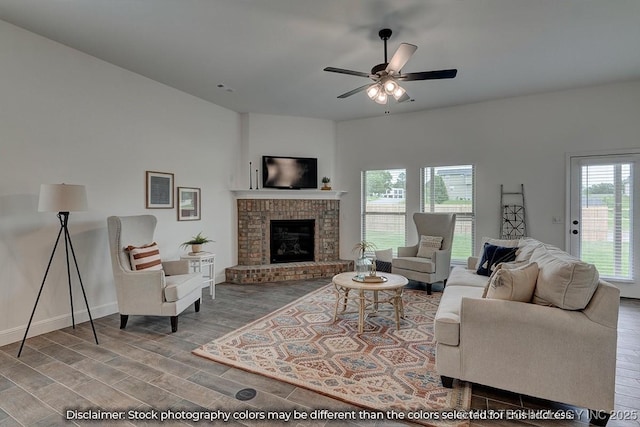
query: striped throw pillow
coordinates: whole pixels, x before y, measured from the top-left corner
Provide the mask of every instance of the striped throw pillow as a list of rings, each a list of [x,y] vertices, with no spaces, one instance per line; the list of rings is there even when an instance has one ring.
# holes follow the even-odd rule
[[[129,256],[132,270],[137,271],[158,270],[162,270],[162,264],[158,246],[156,242],[139,247],[131,246],[126,247],[125,250],[129,252]]]
[[[436,251],[441,249],[443,238],[440,236],[429,236],[421,235],[418,250],[417,257],[431,258]]]

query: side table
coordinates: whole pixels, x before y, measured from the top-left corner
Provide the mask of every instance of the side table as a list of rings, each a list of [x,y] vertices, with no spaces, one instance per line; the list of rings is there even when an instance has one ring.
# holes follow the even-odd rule
[[[215,254],[207,252],[199,252],[197,253],[189,253],[181,256],[180,260],[187,260],[189,263],[190,271],[203,273],[203,287],[209,286],[211,298],[215,300]]]

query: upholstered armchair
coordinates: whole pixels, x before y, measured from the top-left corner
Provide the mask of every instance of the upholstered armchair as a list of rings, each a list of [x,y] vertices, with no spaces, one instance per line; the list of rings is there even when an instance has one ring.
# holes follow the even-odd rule
[[[398,248],[398,256],[392,260],[392,273],[404,276],[411,280],[426,283],[427,291],[431,295],[432,283],[443,281],[444,285],[449,277],[451,254],[456,217],[455,213],[414,213],[413,218],[417,230],[419,243],[413,246]]]
[[[125,329],[129,315],[170,316],[172,333],[177,331],[179,314],[192,304],[196,305],[194,311],[199,312],[202,290],[202,275],[189,272],[188,261],[149,262],[155,265],[150,269],[133,270],[130,256],[131,247],[147,247],[152,243],[157,220],[154,215],[142,215],[121,217],[110,216],[107,220],[111,260],[119,310],[121,318],[121,329]],[[159,261],[159,253],[155,254]]]

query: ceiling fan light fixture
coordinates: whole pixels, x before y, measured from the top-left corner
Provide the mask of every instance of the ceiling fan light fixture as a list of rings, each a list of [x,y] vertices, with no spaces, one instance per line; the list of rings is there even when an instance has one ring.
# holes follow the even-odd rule
[[[383,81],[383,85],[384,89],[387,94],[387,95],[391,95],[396,91],[399,86],[397,82],[393,79],[389,77]]]
[[[383,105],[387,103],[387,94],[384,92],[386,91],[380,90],[374,101],[379,104],[383,104]]]
[[[387,53],[387,40],[391,37],[392,31],[387,28],[380,30],[378,34],[384,43],[384,62],[374,66],[370,73],[326,66],[323,71],[350,75],[372,79],[373,83],[366,84],[338,96],[340,100],[364,91],[371,100],[382,105],[386,104],[391,96],[399,103],[413,100],[399,82],[444,79],[451,79],[457,76],[457,69],[434,70],[410,73],[400,73],[417,49],[417,46],[407,43],[401,43],[389,61]]]
[[[398,85],[397,89],[393,92],[393,95],[397,102],[406,92],[406,90],[400,86]]]
[[[375,83],[377,84],[372,84],[367,90],[367,94],[371,100],[375,100],[380,92],[381,92],[381,88],[379,84]]]

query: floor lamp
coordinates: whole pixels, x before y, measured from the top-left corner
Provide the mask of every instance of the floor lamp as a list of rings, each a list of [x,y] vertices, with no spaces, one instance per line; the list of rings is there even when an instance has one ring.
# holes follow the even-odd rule
[[[58,212],[57,216],[60,222],[60,227],[43,280],[30,317],[17,357],[20,357],[30,327],[50,268],[61,236],[64,234],[67,274],[71,309],[72,325],[75,330],[75,323],[71,282],[71,273],[69,255],[69,248],[71,252],[84,298],[92,328],[96,344],[98,344],[98,340],[89,307],[86,295],[68,228],[69,213],[77,211],[86,211],[88,207],[87,202],[85,186],[81,185],[53,184],[42,184],[40,190],[38,209],[41,212]]]

